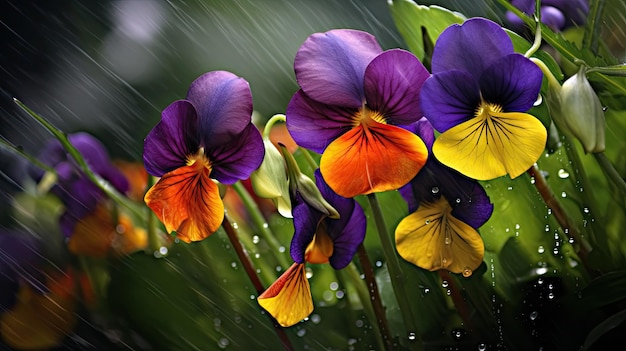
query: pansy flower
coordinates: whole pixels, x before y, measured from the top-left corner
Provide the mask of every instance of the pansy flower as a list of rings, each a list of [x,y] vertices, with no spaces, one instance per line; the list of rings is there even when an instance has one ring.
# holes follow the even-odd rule
[[[305,267],[306,262],[316,264],[329,263],[333,268],[338,270],[347,266],[351,261],[359,246],[364,240],[366,228],[365,216],[361,207],[354,199],[350,199],[339,196],[327,185],[318,169],[315,173],[316,183],[322,195],[339,213],[340,218],[332,219],[308,203],[297,193],[294,201],[293,216],[295,232],[291,243],[290,254],[295,263],[278,278],[265,292],[258,297],[259,304],[273,316],[281,326],[287,327],[296,324],[308,316],[314,310],[308,281],[306,276]]]
[[[576,25],[581,25],[585,23],[589,10],[589,5],[588,0],[542,0],[540,9],[541,13],[541,21],[555,31],[561,31]],[[532,16],[535,12],[536,4],[536,0],[512,0],[511,4],[527,15]],[[513,26],[520,28],[524,25],[523,21],[512,12],[507,11],[506,18]]]
[[[61,216],[60,221],[61,230],[67,237],[71,237],[77,222],[95,210],[104,198],[104,192],[87,177],[58,140],[54,139],[46,143],[39,156],[43,163],[55,169],[58,178],[55,185],[50,190],[53,194],[57,195],[65,207],[65,210]],[[93,173],[108,181],[111,186],[121,193],[125,193],[129,188],[128,180],[113,164],[103,144],[93,136],[87,133],[82,132],[68,135],[69,142],[81,155]],[[31,177],[37,181],[41,181],[45,172],[33,166],[29,170]]]
[[[412,179],[426,162],[427,152],[423,142],[415,135],[402,128],[418,120],[422,115],[419,103],[419,92],[429,73],[414,55],[406,51],[398,49],[382,51],[374,36],[362,31],[340,29],[311,35],[302,45],[296,54],[294,66],[296,78],[301,89],[291,98],[286,111],[286,121],[288,130],[298,145],[321,154],[320,166],[321,172],[330,187],[338,194],[345,197],[397,189]]]
[[[145,194],[145,201],[169,232],[175,231],[178,238],[186,242],[199,241],[214,233],[221,225],[224,215],[224,206],[215,180],[227,185],[247,178],[261,163],[265,154],[260,132],[251,122],[252,110],[252,98],[248,82],[232,73],[224,71],[214,71],[203,74],[191,84],[186,99],[175,101],[163,110],[161,120],[150,132],[145,139],[143,159],[148,173],[161,179]]]
[[[538,119],[524,112],[530,109],[537,99],[541,86],[542,72],[532,61],[520,54],[514,53],[511,39],[497,23],[481,18],[466,20],[462,25],[455,24],[444,30],[435,44],[432,60],[432,75],[425,83],[422,89],[421,104],[424,114],[441,134],[433,144],[433,153],[440,162],[471,178],[479,180],[489,180],[508,174],[513,179],[528,170],[539,158],[544,150],[547,137],[547,130]]]
[[[477,181],[470,179],[443,165],[430,156],[425,166],[411,182],[399,190],[408,205],[410,214],[399,223],[396,229],[396,246],[399,253],[404,259],[422,268],[433,271],[443,269],[469,276],[481,264],[484,253],[484,244],[476,229],[489,219],[493,211],[493,206],[484,190]],[[427,120],[423,119],[416,130],[430,149],[434,139],[433,128]]]

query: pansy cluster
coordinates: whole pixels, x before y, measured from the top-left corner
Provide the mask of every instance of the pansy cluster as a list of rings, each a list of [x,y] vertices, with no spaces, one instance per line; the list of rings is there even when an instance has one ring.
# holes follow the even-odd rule
[[[550,127],[579,140],[587,153],[601,153],[605,148],[604,115],[600,101],[586,77],[587,67],[561,85],[544,62],[519,51],[519,42],[497,22],[482,18],[469,18],[442,29],[432,47],[427,67],[411,51],[395,48],[384,50],[372,34],[354,29],[336,29],[309,35],[296,52],[293,66],[298,87],[283,112],[271,118],[262,129],[253,122],[253,101],[249,82],[233,73],[221,70],[206,72],[191,82],[185,97],[170,103],[144,139],[142,166],[113,162],[102,144],[89,133],[62,135],[47,145],[38,158],[45,161],[28,170],[40,193],[52,194],[60,201],[59,227],[69,252],[78,257],[83,268],[95,263],[87,278],[68,265],[46,275],[31,270],[43,265],[38,249],[41,240],[31,233],[0,231],[0,253],[12,263],[0,267],[0,282],[10,288],[0,291],[0,329],[4,342],[23,347],[50,348],[74,328],[80,299],[91,301],[105,289],[94,283],[105,259],[118,260],[141,250],[162,258],[175,246],[198,249],[215,233],[225,233],[256,290],[254,306],[269,317],[286,349],[290,349],[282,328],[294,326],[310,317],[315,309],[311,267],[323,267],[334,274],[358,265],[367,283],[366,291],[383,344],[394,349],[376,285],[381,275],[374,277],[365,249],[366,233],[377,233],[387,265],[384,278],[390,279],[404,323],[410,320],[399,262],[419,272],[433,273],[452,281],[470,281],[483,264],[488,248],[480,229],[500,210],[486,189],[488,182],[504,177],[509,181],[528,173],[539,187],[544,185],[535,165],[546,152]],[[261,283],[251,259],[239,241],[232,218],[257,219],[262,216],[256,205],[264,200],[289,225],[289,255],[277,260],[276,271],[263,268],[268,287]],[[590,7],[586,1],[543,1],[541,9],[543,22],[557,31],[582,22]],[[396,223],[384,223],[377,210],[379,196],[396,194],[404,211]],[[533,114],[545,96],[554,126]],[[523,13],[534,13],[534,3],[515,0],[511,3]],[[565,232],[579,241],[575,228],[569,227],[566,216],[557,213]],[[277,141],[270,136],[277,121],[287,130]],[[27,340],[36,329],[44,342],[37,344]],[[239,206],[257,211],[249,217],[238,213]],[[194,287],[189,290],[201,300],[212,300]],[[464,298],[456,291],[447,297],[455,303]],[[38,307],[48,311],[39,321],[34,314]],[[261,218],[260,233],[270,225]],[[202,266],[206,263],[194,256],[194,265]],[[255,244],[261,240],[257,235],[248,239]],[[470,320],[468,309],[458,312]],[[543,198],[550,207],[554,198]],[[147,212],[147,222],[138,224]],[[193,280],[202,280],[194,270]],[[233,189],[239,197],[232,200]],[[392,233],[384,232],[392,224]]]

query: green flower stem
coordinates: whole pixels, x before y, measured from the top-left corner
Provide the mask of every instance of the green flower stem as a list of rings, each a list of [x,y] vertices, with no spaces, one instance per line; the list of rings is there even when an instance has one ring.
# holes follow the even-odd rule
[[[123,206],[139,218],[143,217],[143,213],[130,203],[128,199],[118,192],[110,183],[103,179],[92,171],[81,154],[70,142],[66,134],[54,126],[44,118],[40,116],[25,105],[20,101],[14,98],[14,102],[21,108],[37,121],[52,134],[56,138],[75,161],[88,178],[91,181],[102,190],[105,194],[119,205]]]
[[[620,174],[619,174],[610,161],[603,152],[598,153],[593,153],[593,155],[596,159],[603,171],[603,172],[608,179],[614,183],[614,184],[619,190],[622,194],[626,194],[626,183]]]
[[[534,184],[541,196],[547,206],[551,209],[552,213],[564,232],[569,238],[574,240],[579,245],[574,245],[575,249],[583,264],[589,273],[593,273],[593,271],[588,264],[588,255],[591,250],[591,247],[585,239],[581,237],[577,227],[573,225],[571,220],[560,204],[537,166],[534,165],[527,171],[530,176],[534,178]]]
[[[271,131],[271,129],[276,122],[281,122],[285,123],[286,121],[286,116],[283,114],[276,114],[270,118],[267,122],[264,128],[263,133],[263,138],[269,138],[269,135]]]
[[[279,264],[283,267],[289,267],[290,264],[280,250],[281,245],[275,237],[261,211],[256,203],[250,194],[240,182],[238,182],[232,185],[234,189],[243,202],[245,206],[255,225],[266,241],[267,241],[273,252],[279,252],[276,256]]]
[[[377,335],[378,339],[383,338],[378,342],[383,350],[393,350],[393,341],[390,332],[384,308],[382,302],[372,266],[367,253],[363,244],[359,244],[357,253],[365,279],[366,287],[364,287],[356,269],[352,266],[352,274],[356,274],[362,284],[357,284],[359,296],[360,296],[364,306],[369,306],[370,315],[371,320],[376,320],[375,325],[379,328]],[[371,303],[367,303],[368,299]]]
[[[13,152],[24,158],[31,163],[36,166],[52,174],[56,177],[57,173],[55,169],[45,164],[39,160],[35,157],[25,152],[21,147],[17,146],[6,140],[2,137],[0,137],[0,146],[2,146],[8,150]]]
[[[409,305],[408,304],[409,300],[404,285],[404,275],[401,268],[387,229],[379,202],[375,194],[368,194],[367,196],[379,234],[383,251],[386,261],[391,281],[407,332],[416,334],[417,339],[415,345],[421,349],[421,337],[414,319]]]
[[[236,232],[227,215],[225,215],[223,220],[222,225],[230,241],[232,246],[244,268],[245,271],[258,294],[261,294],[265,289],[256,273],[256,271],[252,264],[248,255],[243,248]],[[285,350],[290,351],[294,349],[291,343],[283,328],[278,324],[270,314],[266,314],[270,319],[279,338]]]
[[[529,58],[540,48],[542,41],[541,29],[540,20],[540,11],[538,7],[536,10],[536,15],[535,19],[537,24],[536,27],[535,36],[534,41],[532,45],[524,55],[525,57]],[[539,8],[540,4],[540,1],[537,1],[537,5]]]
[[[162,245],[162,242],[157,231],[157,217],[151,209],[146,206],[146,228],[148,241],[148,245],[149,253],[152,254],[160,249]],[[155,177],[151,176],[148,176],[147,185],[148,189],[152,187],[155,182]]]

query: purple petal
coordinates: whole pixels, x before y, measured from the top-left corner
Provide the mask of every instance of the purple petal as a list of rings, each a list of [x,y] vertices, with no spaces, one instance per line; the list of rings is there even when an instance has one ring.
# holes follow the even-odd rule
[[[247,179],[253,171],[259,167],[264,157],[265,150],[260,132],[253,123],[249,123],[247,127],[238,135],[235,136],[230,142],[217,146],[210,150],[206,150],[213,169],[211,173],[211,177],[225,184],[232,184],[239,180]]]
[[[104,146],[99,140],[89,134],[80,132],[82,133],[71,134],[68,138],[70,142],[80,153],[88,165],[95,173],[100,174],[110,165],[109,155]]]
[[[315,172],[316,183],[323,197],[337,210],[340,215],[339,219],[324,218],[326,229],[333,242],[333,253],[329,259],[329,262],[334,269],[341,269],[347,266],[351,261],[359,246],[363,242],[366,231],[366,219],[363,211],[359,204],[352,198],[344,198],[337,194],[327,185],[322,176],[318,168]]]
[[[484,224],[490,217],[493,212],[494,207],[482,186],[477,182],[473,181],[472,184],[465,182],[467,187],[465,187],[458,197],[453,199],[447,198],[453,208],[452,215],[474,228],[478,228]]]
[[[316,33],[308,37],[297,52],[294,65],[297,82],[305,93],[313,99],[326,104],[355,108],[359,108],[363,102],[364,95],[363,90],[363,82],[365,70],[370,61],[382,51],[374,36],[368,33],[356,30],[340,29],[321,33]]]
[[[324,150],[332,141],[352,128],[353,124],[352,117],[359,111],[356,109],[352,109],[326,105],[315,101],[310,98],[301,90],[294,94],[288,105],[286,111],[286,126],[291,136],[298,145],[321,154]]]
[[[243,131],[251,121],[251,116],[253,111],[251,91],[248,82],[244,79],[226,71],[213,71],[204,74],[197,78],[191,85],[186,98],[195,106],[198,115],[200,132],[200,139],[203,147],[209,148],[224,142]]]
[[[505,55],[513,53],[513,46],[511,40],[504,30],[497,23],[481,18],[475,18],[465,21],[462,25],[454,24],[443,31],[435,45],[432,60],[432,74],[449,70],[458,69],[468,71],[478,80],[484,68],[489,66],[493,61]]]
[[[304,263],[306,249],[313,239],[319,222],[324,215],[307,204],[298,193],[295,200],[292,213],[293,215],[294,235],[291,242],[290,249],[290,254],[293,260],[297,263]]]
[[[510,54],[496,61],[485,70],[480,80],[480,87],[483,98],[488,102],[497,104],[503,107],[503,110],[507,112],[524,112],[531,108],[534,102],[536,101],[541,88],[541,84],[543,75],[540,69],[530,60],[520,54]]]
[[[549,27],[554,31],[559,31],[564,27],[566,23],[566,19],[562,11],[554,7],[550,6],[541,6],[541,22],[545,24]]]
[[[383,114],[385,118],[390,124],[405,125],[420,119],[422,115],[419,102],[422,85],[430,75],[424,66],[412,53],[398,49],[386,51],[375,57],[367,67],[365,74],[365,80],[364,84],[366,101],[370,108]]]
[[[573,25],[577,25],[584,24],[588,15],[589,11],[589,0],[545,0],[540,4],[543,6],[551,6],[560,10],[563,14],[567,21],[564,26],[565,27]],[[542,22],[544,15],[542,9]]]
[[[186,164],[188,156],[197,152],[198,146],[197,134],[198,132],[198,118],[195,110],[193,106],[189,101],[183,100],[173,101],[163,112],[161,120],[150,132],[147,136],[144,142],[144,151],[143,158],[146,170],[149,174],[159,177],[166,173]]]
[[[424,84],[421,95],[421,107],[425,116],[437,131],[442,132],[473,117],[481,99],[479,87],[477,82],[468,72],[456,70],[452,70],[432,75]]]

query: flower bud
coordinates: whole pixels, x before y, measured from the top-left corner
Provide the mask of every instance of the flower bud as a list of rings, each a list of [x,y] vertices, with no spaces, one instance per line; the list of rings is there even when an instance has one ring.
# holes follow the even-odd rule
[[[280,152],[265,135],[263,139],[265,150],[265,156],[259,168],[251,174],[251,183],[255,193],[260,197],[271,199],[274,203],[279,213],[283,216],[288,218],[292,218],[291,209],[291,203],[289,193],[288,183],[284,159]]]
[[[564,133],[572,135],[578,139],[581,143],[586,152],[590,152],[597,153],[605,150],[605,118],[603,108],[599,99],[586,77],[586,68],[582,65],[578,72],[564,83],[560,91],[560,116],[561,121],[556,121],[558,126]]]
[[[325,200],[314,181],[309,177],[301,172],[293,156],[283,144],[279,144],[285,158],[288,172],[290,193],[293,199],[296,199],[297,194],[299,193],[303,200],[312,207],[332,219],[338,219],[340,216],[337,210]]]

